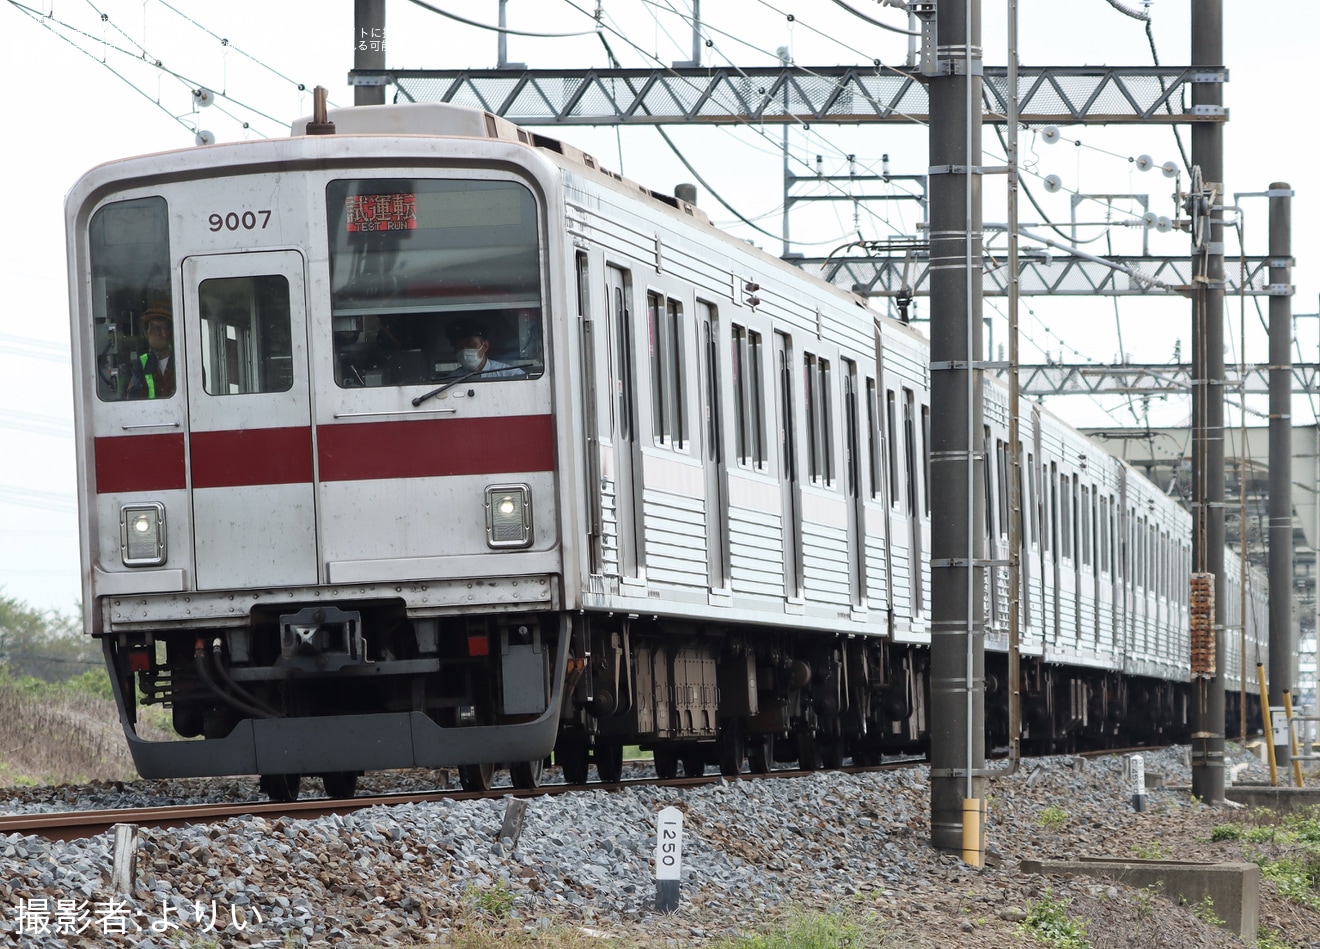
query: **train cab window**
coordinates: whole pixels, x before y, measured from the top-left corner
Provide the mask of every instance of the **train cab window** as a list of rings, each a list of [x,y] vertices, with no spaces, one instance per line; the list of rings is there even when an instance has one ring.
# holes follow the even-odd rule
[[[345,388],[423,385],[446,381],[503,382],[539,377],[544,373],[540,248],[537,204],[529,188],[513,180],[472,179],[360,179],[331,181],[326,189],[332,323],[336,383]]]
[[[285,392],[293,386],[289,288],[288,280],[283,275],[206,279],[199,285],[198,292],[202,333],[202,360],[205,389],[209,395]]]
[[[735,437],[737,448],[737,459],[740,466],[764,471],[768,461],[765,434],[765,409],[763,391],[763,355],[761,334],[732,323],[732,360],[735,407]]]
[[[92,294],[91,298],[97,395],[103,401],[172,398],[177,374],[174,349],[175,309],[172,298],[167,205],[163,198],[155,196],[106,204],[93,215],[89,228],[89,254]]]

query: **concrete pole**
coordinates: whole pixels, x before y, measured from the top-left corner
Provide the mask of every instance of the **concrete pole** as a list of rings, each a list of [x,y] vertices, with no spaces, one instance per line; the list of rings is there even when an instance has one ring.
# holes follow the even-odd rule
[[[1283,706],[1283,690],[1295,691],[1297,683],[1297,647],[1292,614],[1293,580],[1292,439],[1291,404],[1292,399],[1291,214],[1292,191],[1287,183],[1275,182],[1269,186],[1269,458],[1269,704]],[[1276,759],[1282,766],[1290,762],[1290,747],[1288,742],[1275,746]]]
[[[1192,793],[1210,804],[1225,800],[1225,631],[1228,597],[1224,561],[1224,341],[1223,176],[1223,122],[1203,121],[1192,126],[1192,163],[1200,168],[1205,190],[1213,194],[1213,204],[1205,209],[1207,220],[1202,241],[1193,243],[1193,270],[1197,277],[1193,290],[1193,495],[1195,507],[1194,559],[1197,571],[1214,574],[1214,618],[1216,667],[1213,677],[1196,679],[1192,757]],[[1197,0],[1191,7],[1191,65],[1210,71],[1223,68],[1223,0]],[[1194,82],[1191,99],[1194,110],[1222,111],[1223,94],[1221,81]]]
[[[354,30],[354,68],[358,70],[385,70],[385,0],[354,0],[355,25]],[[354,104],[358,106],[385,104],[385,88],[383,84],[371,86],[356,86]]]
[[[936,8],[937,50],[929,82],[931,390],[930,494],[939,501],[931,505],[931,843],[940,850],[984,851],[979,822],[963,826],[969,812],[963,802],[985,799],[984,696],[984,513],[982,435],[983,424],[981,99],[980,0],[943,0]],[[965,828],[981,837],[966,846]]]

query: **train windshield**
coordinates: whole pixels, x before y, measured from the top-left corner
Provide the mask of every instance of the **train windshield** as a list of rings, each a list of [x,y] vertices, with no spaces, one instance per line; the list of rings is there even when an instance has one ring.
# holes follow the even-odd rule
[[[460,379],[478,382],[535,378],[544,372],[540,264],[536,203],[530,189],[514,181],[485,179],[356,179],[331,181],[326,189],[336,382],[343,387],[423,385]]]

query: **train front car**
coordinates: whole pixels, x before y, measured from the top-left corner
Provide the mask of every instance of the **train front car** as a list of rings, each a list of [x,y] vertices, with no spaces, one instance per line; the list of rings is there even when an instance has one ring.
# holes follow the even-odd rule
[[[561,433],[554,416],[552,234],[560,234],[554,168],[517,142],[493,140],[481,113],[428,113],[430,136],[397,134],[387,109],[335,134],[209,147],[112,162],[85,175],[67,197],[86,628],[101,640],[136,767],[146,777],[258,773],[273,797],[296,797],[301,774],[320,774],[330,794],[350,794],[363,770],[411,766],[458,766],[466,786],[486,785],[495,762],[511,764],[516,782],[533,783],[555,740],[569,640],[568,620],[561,616],[561,525],[555,485]],[[136,727],[139,704],[167,706],[180,740],[150,741]]]

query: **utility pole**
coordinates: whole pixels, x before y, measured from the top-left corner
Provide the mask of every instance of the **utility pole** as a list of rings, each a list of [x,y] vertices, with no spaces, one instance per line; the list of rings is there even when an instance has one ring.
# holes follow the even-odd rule
[[[385,34],[385,0],[354,0],[354,71],[365,70],[385,70],[386,39]],[[377,105],[385,103],[385,83],[383,79],[377,84],[359,84],[355,86],[355,105]]]
[[[1192,252],[1195,263],[1193,289],[1193,492],[1194,514],[1193,558],[1196,572],[1213,575],[1213,616],[1206,634],[1214,643],[1210,670],[1195,679],[1192,761],[1192,793],[1207,803],[1219,803],[1225,799],[1225,634],[1228,594],[1224,565],[1225,527],[1224,492],[1224,369],[1223,146],[1223,0],[1199,0],[1191,6],[1191,63],[1202,70],[1192,88],[1193,111],[1221,118],[1192,126],[1192,162],[1201,174],[1194,174],[1188,197],[1192,216]]]
[[[1288,183],[1276,182],[1269,185],[1269,258],[1270,262],[1269,335],[1269,588],[1269,706],[1284,706],[1283,691],[1292,692],[1297,683],[1297,646],[1292,609],[1294,565],[1292,482],[1292,366],[1291,203],[1293,192]],[[1276,761],[1282,766],[1291,760],[1290,742],[1275,745]]]
[[[982,258],[982,197],[981,136],[982,58],[980,43],[980,0],[945,0],[912,4],[923,25],[923,72],[929,77],[931,386],[930,495],[940,501],[931,505],[931,843],[938,849],[962,852],[964,860],[979,866],[984,852],[983,807],[985,785],[983,580],[985,571],[983,467]]]

